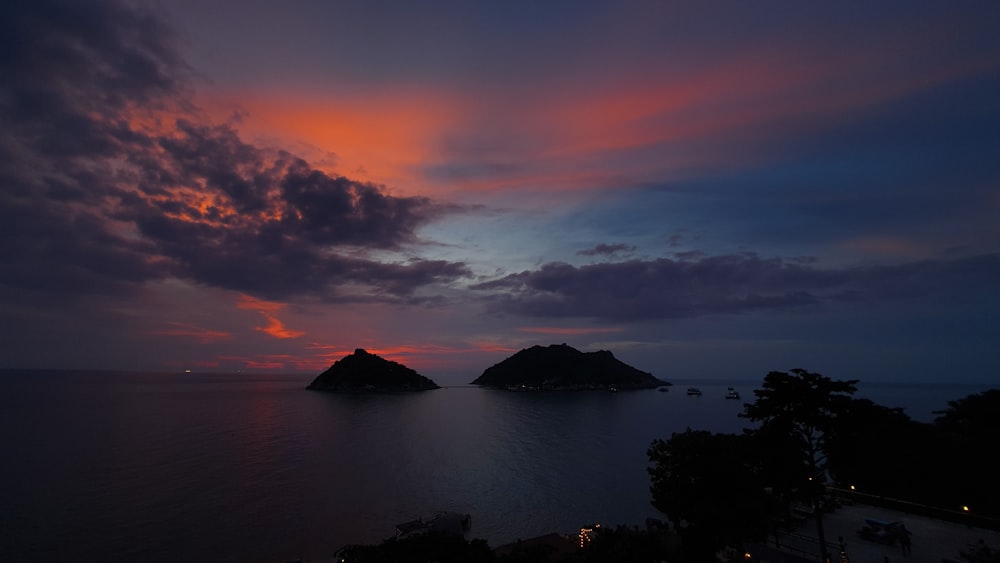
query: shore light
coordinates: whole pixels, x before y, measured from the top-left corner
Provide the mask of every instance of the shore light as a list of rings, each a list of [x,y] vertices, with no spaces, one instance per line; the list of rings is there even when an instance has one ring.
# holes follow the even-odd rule
[[[966,505],[962,505],[962,507],[961,507],[963,512],[969,512],[969,507]]]
[[[856,489],[856,487],[854,485],[850,485],[849,487],[851,491],[855,491]]]
[[[597,524],[592,527],[581,527],[579,535],[579,545],[580,549],[582,549],[593,540],[592,534],[595,530],[600,528],[600,524]]]

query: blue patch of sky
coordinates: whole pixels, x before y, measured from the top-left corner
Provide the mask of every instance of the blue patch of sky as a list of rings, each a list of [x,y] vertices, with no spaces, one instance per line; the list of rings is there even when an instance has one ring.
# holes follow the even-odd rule
[[[970,220],[990,221],[989,214],[981,211],[1000,177],[1000,139],[994,133],[1000,129],[1000,78],[990,75],[938,87],[852,115],[819,133],[772,140],[766,151],[771,157],[753,169],[716,172],[695,179],[622,192],[598,208],[582,211],[571,220],[628,240],[646,241],[674,228],[703,233],[700,249],[717,253],[733,246],[782,253],[818,252],[817,246],[859,236],[913,235],[934,227],[949,231]]]

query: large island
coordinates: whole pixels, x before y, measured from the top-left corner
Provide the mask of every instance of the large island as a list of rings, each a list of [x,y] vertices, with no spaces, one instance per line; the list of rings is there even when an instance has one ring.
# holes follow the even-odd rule
[[[654,388],[670,384],[620,361],[610,351],[582,352],[564,344],[546,346],[534,346],[520,351],[503,361],[488,368],[471,384],[513,390],[537,390],[642,389]]]
[[[344,393],[408,392],[438,389],[438,385],[428,378],[421,375],[414,370],[396,362],[385,359],[360,348],[353,353],[337,361],[329,368],[314,379],[306,389]]]

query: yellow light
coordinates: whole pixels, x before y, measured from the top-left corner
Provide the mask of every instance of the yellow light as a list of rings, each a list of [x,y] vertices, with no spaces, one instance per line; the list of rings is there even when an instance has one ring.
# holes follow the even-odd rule
[[[962,508],[963,512],[969,512],[969,507],[966,505],[964,505],[960,508]]]
[[[751,559],[751,555],[749,552],[745,552],[744,554],[744,558],[747,560],[749,560]]]
[[[856,491],[856,487],[854,485],[850,485],[850,490],[854,491],[855,489]]]

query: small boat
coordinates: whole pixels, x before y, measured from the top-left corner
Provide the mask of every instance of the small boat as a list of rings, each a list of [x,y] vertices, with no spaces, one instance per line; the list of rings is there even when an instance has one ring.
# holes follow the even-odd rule
[[[729,387],[725,396],[726,399],[740,399],[740,395],[739,394],[733,387]]]
[[[687,394],[690,395],[695,395],[699,396],[702,395],[702,391],[699,388],[693,387],[689,388],[688,387]]]

